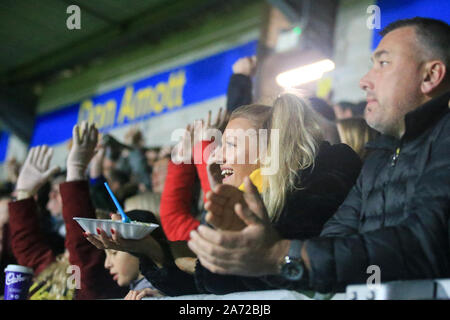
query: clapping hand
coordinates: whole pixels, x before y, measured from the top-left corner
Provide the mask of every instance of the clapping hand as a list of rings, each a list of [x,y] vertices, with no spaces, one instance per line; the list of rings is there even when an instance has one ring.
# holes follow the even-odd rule
[[[234,207],[236,215],[244,222],[245,226],[242,230],[236,231],[215,230],[203,225],[196,230],[191,232],[188,246],[198,257],[202,265],[213,273],[224,274],[230,274],[246,276],[260,276],[272,274],[277,274],[279,266],[289,247],[289,240],[282,240],[279,234],[272,226],[264,204],[256,188],[247,176],[245,183],[246,194],[244,203],[237,202]]]
[[[244,193],[234,186],[225,184],[216,185],[216,186],[206,194],[206,200],[205,207],[207,213],[204,220],[209,224],[220,230],[228,230],[233,231],[242,230],[246,225],[242,219],[235,213],[234,209],[236,204],[239,203],[243,204],[245,202],[244,197]]]

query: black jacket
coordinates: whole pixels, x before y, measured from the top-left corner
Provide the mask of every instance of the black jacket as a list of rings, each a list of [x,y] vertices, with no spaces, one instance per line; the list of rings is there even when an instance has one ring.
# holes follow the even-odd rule
[[[354,283],[365,283],[371,274],[367,269],[371,265],[379,266],[381,273],[381,281],[385,281],[450,277],[450,124],[450,114],[448,105],[450,92],[432,100],[406,115],[405,119],[406,129],[404,136],[400,140],[384,135],[367,146],[373,150],[365,162],[357,182],[337,212],[326,224],[320,238],[308,240],[306,245],[312,268],[309,274],[309,287],[320,292],[343,291],[346,285]],[[299,283],[289,283],[284,287],[291,288],[305,287]]]
[[[319,235],[324,224],[338,208],[357,179],[361,166],[361,161],[355,152],[349,147],[343,144],[331,145],[327,142],[323,142],[320,147],[319,153],[316,159],[314,168],[302,171],[300,175],[302,189],[288,195],[285,207],[274,226],[284,238],[295,239],[306,239]],[[161,291],[169,295],[178,295],[200,293],[224,294],[238,291],[261,290],[275,289],[276,287],[266,282],[264,278],[253,278],[237,276],[228,276],[213,274],[198,263],[194,277],[177,269],[175,263],[170,263],[160,270],[150,261],[145,261],[141,259],[141,271],[147,279]]]

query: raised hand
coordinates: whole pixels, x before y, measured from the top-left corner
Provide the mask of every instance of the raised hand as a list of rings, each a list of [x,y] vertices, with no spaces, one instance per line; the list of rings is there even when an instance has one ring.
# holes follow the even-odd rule
[[[192,163],[193,157],[193,148],[200,142],[204,140],[208,141],[212,140],[217,141],[217,137],[220,142],[220,134],[224,129],[228,121],[229,116],[225,109],[224,111],[221,107],[213,123],[211,120],[213,112],[209,111],[206,121],[202,119],[197,119],[191,124],[187,124],[184,134],[176,145],[172,150],[171,155],[173,163]],[[203,155],[201,155],[199,159],[203,159]]]
[[[73,143],[67,161],[67,181],[73,181],[86,179],[85,174],[88,165],[95,153],[98,139],[98,131],[94,124],[89,124],[86,122],[81,123],[81,134],[80,131],[80,126],[76,124],[73,128],[73,136],[72,134]]]
[[[44,144],[43,146],[31,148],[25,162],[20,171],[17,181],[16,188],[17,196],[18,200],[30,197],[36,194],[40,187],[46,183],[55,174],[61,169],[57,166],[49,168],[53,154],[53,150]]]
[[[219,107],[219,112],[218,112],[214,121],[215,122],[211,122],[211,111],[209,111],[206,126],[207,129],[217,129],[223,132],[228,122],[230,116],[226,109],[220,108]]]
[[[256,70],[256,66],[257,60],[255,56],[250,56],[252,57],[244,57],[239,59],[233,64],[232,69],[233,69],[233,73],[238,74],[242,74],[248,76],[252,76]]]
[[[176,164],[185,163],[189,164],[192,163],[192,159],[193,155],[192,156],[193,140],[193,125],[188,124],[185,130],[183,135],[180,140],[171,151],[171,160]]]
[[[229,115],[226,110],[220,108],[218,113],[213,123],[212,121],[212,111],[210,110],[208,111],[208,115],[206,120],[200,119],[195,120],[192,126],[193,130],[193,145],[195,145],[199,142],[203,140],[209,141],[211,140],[215,141],[219,137],[220,133],[224,130],[226,125],[228,121]]]

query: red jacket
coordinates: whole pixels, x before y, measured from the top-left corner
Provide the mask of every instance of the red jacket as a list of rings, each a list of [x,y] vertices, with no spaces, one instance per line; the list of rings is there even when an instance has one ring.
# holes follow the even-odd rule
[[[95,210],[90,199],[88,181],[75,181],[60,184],[60,189],[63,205],[63,216],[66,228],[65,246],[69,252],[69,264],[79,266],[81,275],[81,289],[76,291],[76,300],[120,297],[124,293],[113,280],[104,267],[105,255],[104,250],[99,250],[83,237],[83,231],[73,217],[95,218]],[[8,203],[10,216],[9,220],[12,237],[12,245],[14,254],[17,258],[18,264],[33,268],[36,276],[56,259],[51,249],[46,243],[43,235],[39,229],[39,224],[37,212],[37,205],[33,198]]]
[[[205,155],[205,158],[193,158],[203,161],[195,161],[202,163],[192,164],[175,164],[169,160],[167,176],[161,198],[160,213],[161,224],[165,234],[170,241],[185,241],[189,240],[189,233],[198,227],[200,223],[191,213],[192,193],[192,189],[195,182],[196,173],[199,177],[204,196],[210,189],[207,172],[207,166],[206,159],[209,155]],[[206,148],[211,142],[209,141],[203,141],[194,146],[194,154],[203,154]]]

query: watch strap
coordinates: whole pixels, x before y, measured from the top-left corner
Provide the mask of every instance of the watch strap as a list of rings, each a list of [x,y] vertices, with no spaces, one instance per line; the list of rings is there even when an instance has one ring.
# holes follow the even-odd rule
[[[301,259],[301,251],[303,243],[301,240],[291,240],[291,241],[288,253],[288,257],[291,259]]]

